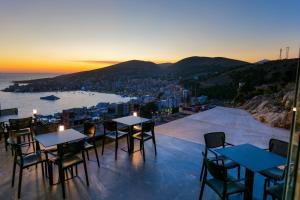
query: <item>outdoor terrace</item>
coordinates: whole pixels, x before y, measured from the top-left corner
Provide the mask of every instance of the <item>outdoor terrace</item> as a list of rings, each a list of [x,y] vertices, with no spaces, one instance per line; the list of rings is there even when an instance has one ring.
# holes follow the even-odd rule
[[[237,129],[245,118],[240,117],[232,118],[226,118],[226,116],[237,114],[234,109],[230,109],[217,107],[217,108],[184,118],[156,127],[157,150],[159,154],[155,157],[153,146],[151,142],[146,142],[146,160],[144,163],[140,151],[130,155],[119,148],[118,161],[114,160],[114,143],[106,145],[104,155],[101,157],[101,145],[98,145],[98,150],[101,167],[97,167],[96,159],[93,151],[90,151],[90,157],[91,161],[87,161],[88,172],[90,183],[88,188],[85,183],[83,167],[79,164],[79,177],[66,181],[66,199],[160,199],[164,200],[168,199],[173,200],[178,199],[199,199],[200,185],[199,177],[202,164],[202,158],[201,153],[204,147],[201,139],[206,132],[223,130],[228,137],[228,141],[234,144],[239,144],[249,142],[255,145],[266,147],[268,139],[276,136],[287,140],[288,136],[287,131],[280,129],[275,129],[263,124],[259,127],[248,128],[256,123],[248,118],[248,123],[243,123],[249,126],[244,129]],[[22,192],[21,199],[62,199],[61,187],[59,185],[50,186],[46,178],[43,178],[40,168],[31,167],[23,172]],[[0,199],[17,199],[17,184],[13,189],[11,185],[12,170],[13,158],[9,150],[7,153],[1,140],[0,149]],[[255,175],[254,194],[255,199],[262,199],[263,183],[263,177],[259,175]],[[213,191],[206,187],[203,199],[213,200],[218,198]],[[223,116],[228,126],[225,125],[217,119],[223,109]],[[229,199],[243,199],[242,195],[234,195]],[[208,116],[214,118],[214,121],[209,122],[201,120],[204,114],[205,120],[209,120]],[[127,146],[125,138],[119,145],[121,147]],[[54,180],[57,181],[58,175],[55,167]],[[262,141],[261,136],[265,132],[272,132],[264,136]],[[19,171],[17,167],[16,182]],[[244,170],[242,170],[242,177],[244,174]],[[253,132],[258,132],[259,136]],[[230,172],[235,173],[235,169]],[[139,148],[137,144],[135,149]],[[240,135],[236,134],[240,131]]]

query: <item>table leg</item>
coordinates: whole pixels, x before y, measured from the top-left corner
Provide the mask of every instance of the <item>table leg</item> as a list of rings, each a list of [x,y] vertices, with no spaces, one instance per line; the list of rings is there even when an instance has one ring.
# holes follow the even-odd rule
[[[247,200],[252,200],[253,198],[253,192],[254,176],[254,172],[248,169],[246,169],[245,179],[246,177],[245,184],[246,190],[244,194],[244,199]]]
[[[133,153],[134,151],[134,138],[132,137],[133,133],[133,126],[129,126],[129,141],[130,145],[128,146],[130,146],[129,150],[130,148],[130,153]]]
[[[52,162],[51,164],[48,160],[47,163],[48,167],[47,165],[48,169],[49,183],[51,185],[53,185],[53,171]]]

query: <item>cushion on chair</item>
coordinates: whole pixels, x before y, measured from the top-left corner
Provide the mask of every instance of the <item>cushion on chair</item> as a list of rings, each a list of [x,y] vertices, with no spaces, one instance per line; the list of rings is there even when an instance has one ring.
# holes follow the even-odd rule
[[[221,196],[223,195],[224,186],[224,182],[223,181],[218,179],[213,178],[206,181],[207,185],[208,185],[217,193]],[[245,185],[243,183],[239,182],[235,182],[231,183],[228,183],[227,186],[227,194],[232,194],[242,192],[245,190]],[[231,180],[235,180],[234,178],[230,177],[229,179]]]
[[[76,164],[78,164],[82,162],[83,162],[83,160],[77,156],[73,156],[69,157],[63,160],[63,166],[61,167],[66,168],[67,168],[72,166]]]
[[[116,137],[116,132],[114,131],[107,131],[105,136],[111,138],[111,139],[115,139]],[[126,132],[120,131],[119,131],[118,132],[118,138],[119,138],[129,133]]]
[[[134,133],[133,138],[135,138],[139,140],[143,139],[142,138],[142,136],[140,132],[135,134]],[[145,133],[144,134],[143,138],[144,136],[144,140],[148,140],[148,139],[152,138],[152,135]]]
[[[87,142],[85,142],[84,147],[86,150],[89,149],[93,148],[94,146]]]
[[[236,167],[240,165],[235,162],[229,159],[224,156],[221,156],[221,155],[216,158],[221,159],[224,161],[224,167],[228,169],[231,169]],[[214,159],[215,161],[216,157],[209,157],[208,159],[213,161]],[[222,161],[218,161],[218,162],[220,165]]]
[[[267,187],[266,192],[270,194],[272,196],[278,199],[281,199],[283,194],[284,183],[282,183],[280,184],[274,185],[270,187]]]
[[[280,169],[276,167],[273,168],[261,171],[260,174],[270,179],[277,180],[282,180],[284,177],[284,170]]]
[[[28,166],[28,167],[32,165],[34,165],[41,162],[42,160],[43,162],[43,159],[40,153],[35,153],[31,154],[28,155],[24,156],[23,157],[23,166],[26,166],[24,167]],[[20,158],[18,158],[17,162],[20,166],[21,162]]]

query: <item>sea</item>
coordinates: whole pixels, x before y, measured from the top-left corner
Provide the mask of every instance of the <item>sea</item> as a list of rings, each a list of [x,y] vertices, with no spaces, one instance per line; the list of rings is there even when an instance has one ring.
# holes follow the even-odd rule
[[[0,91],[0,109],[11,108],[18,108],[19,114],[20,117],[24,117],[31,116],[33,109],[37,109],[38,114],[47,115],[56,113],[60,112],[64,109],[95,106],[100,102],[116,103],[123,102],[127,102],[131,99],[128,97],[122,97],[118,95],[114,94],[100,93],[96,92],[82,91],[54,92],[23,93],[6,92]],[[5,88],[12,84],[12,81],[23,80],[30,80],[34,79],[54,77],[60,74],[40,74],[18,73],[0,73],[0,90]],[[40,97],[47,96],[50,95],[55,95],[61,99],[54,101],[41,100]]]

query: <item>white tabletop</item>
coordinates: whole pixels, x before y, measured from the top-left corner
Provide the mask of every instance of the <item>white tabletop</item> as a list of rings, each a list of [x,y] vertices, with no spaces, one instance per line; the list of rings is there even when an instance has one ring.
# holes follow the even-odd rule
[[[44,134],[39,135],[35,136],[35,139],[41,144],[45,147],[50,147],[50,146],[62,144],[78,140],[86,138],[87,137],[83,134],[73,129],[68,129],[61,132],[55,132]]]
[[[126,125],[131,126],[144,123],[145,122],[147,122],[151,120],[149,119],[148,119],[136,116],[127,116],[125,117],[117,118],[112,120],[112,121]]]

